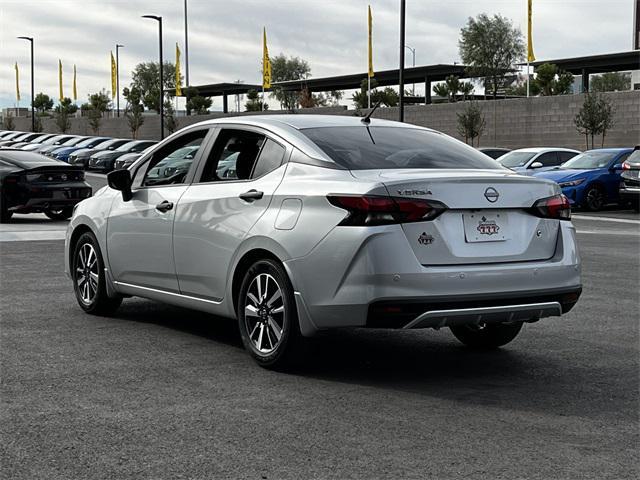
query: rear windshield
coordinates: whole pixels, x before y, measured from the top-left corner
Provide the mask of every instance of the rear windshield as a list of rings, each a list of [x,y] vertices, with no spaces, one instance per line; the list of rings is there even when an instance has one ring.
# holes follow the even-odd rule
[[[350,170],[414,168],[419,169],[502,169],[495,161],[471,147],[439,133],[413,128],[383,127],[366,127],[327,127],[303,129],[301,131],[338,164]]]

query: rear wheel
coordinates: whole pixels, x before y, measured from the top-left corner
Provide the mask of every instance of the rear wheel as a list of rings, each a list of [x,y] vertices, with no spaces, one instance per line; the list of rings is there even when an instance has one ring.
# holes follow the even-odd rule
[[[518,334],[522,327],[522,322],[507,324],[489,324],[453,326],[449,328],[457,339],[467,346],[474,348],[485,349],[493,349],[507,344],[513,340]]]
[[[61,208],[54,208],[45,210],[44,212],[47,217],[53,220],[66,220],[72,217],[73,211],[73,207],[65,207]]]
[[[98,315],[108,315],[114,313],[122,302],[122,297],[111,298],[107,294],[103,259],[95,236],[89,232],[81,235],[76,244],[73,254],[71,275],[73,279],[75,295],[80,306],[87,313]]]
[[[594,212],[601,210],[604,205],[605,201],[605,195],[603,190],[599,185],[594,185],[590,187],[584,194],[583,207],[588,210]]]
[[[292,365],[299,356],[302,343],[292,286],[282,266],[273,260],[266,259],[255,262],[246,273],[237,300],[237,313],[239,328],[244,345],[258,364],[266,368],[279,369]]]

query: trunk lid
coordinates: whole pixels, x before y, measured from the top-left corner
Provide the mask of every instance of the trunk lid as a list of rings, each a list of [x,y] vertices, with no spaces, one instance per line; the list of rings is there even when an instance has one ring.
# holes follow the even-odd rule
[[[560,189],[554,182],[521,176],[513,173],[493,170],[408,170],[374,170],[351,171],[356,178],[382,182],[392,197],[431,199],[444,203],[449,209],[432,221],[401,224],[405,235],[419,262],[423,265],[460,265],[543,260],[551,258],[555,252],[560,220],[539,218],[526,210],[538,200],[558,194]]]

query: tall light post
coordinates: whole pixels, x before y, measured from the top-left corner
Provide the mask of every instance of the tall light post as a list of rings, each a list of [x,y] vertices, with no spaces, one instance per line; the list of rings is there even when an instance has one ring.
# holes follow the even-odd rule
[[[34,91],[34,41],[33,37],[21,36],[17,39],[22,39],[30,42],[30,47],[31,69],[31,106],[32,128],[32,132],[35,132],[35,117],[34,98],[35,100]]]
[[[400,36],[399,49],[400,53],[399,68],[399,121],[404,122],[404,74],[405,52],[405,32],[406,0],[400,0]]]
[[[407,45],[405,45],[405,48],[409,49],[412,53],[412,66],[415,67],[415,61],[416,49],[411,47]],[[415,96],[415,84],[414,82],[412,89],[412,96],[416,97]]]
[[[160,120],[160,139],[162,140],[164,137],[164,107],[163,103],[164,98],[163,75],[163,57],[162,24],[162,17],[153,15],[144,15],[141,17],[152,19],[157,21],[159,26],[159,64],[160,86],[159,106]]]
[[[119,118],[120,114],[119,101],[120,97],[119,80],[119,49],[124,47],[124,45],[118,44],[116,44],[116,75],[117,105],[117,115]]]
[[[188,100],[190,82],[189,77],[189,59],[188,36],[188,19],[187,0],[184,0],[184,25],[185,47],[185,81],[187,89],[186,90],[187,94],[185,99]],[[187,109],[187,115],[189,112]]]

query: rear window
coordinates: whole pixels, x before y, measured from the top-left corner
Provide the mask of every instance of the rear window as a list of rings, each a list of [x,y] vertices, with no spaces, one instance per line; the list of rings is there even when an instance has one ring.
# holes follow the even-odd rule
[[[338,164],[350,170],[414,168],[419,169],[501,169],[492,159],[463,143],[436,132],[412,128],[384,127],[364,127],[327,127],[303,129],[301,131]]]

